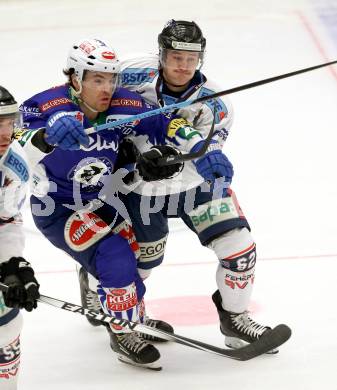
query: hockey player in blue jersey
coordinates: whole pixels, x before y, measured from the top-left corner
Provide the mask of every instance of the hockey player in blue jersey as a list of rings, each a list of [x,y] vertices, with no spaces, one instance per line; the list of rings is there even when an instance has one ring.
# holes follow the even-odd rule
[[[219,261],[216,273],[217,290],[212,297],[219,314],[221,332],[225,335],[226,345],[233,347],[241,346],[243,342],[252,342],[271,329],[254,321],[247,311],[253,287],[256,256],[256,249],[249,225],[240,207],[233,191],[227,187],[216,200],[211,187],[205,190],[205,179],[212,184],[216,178],[223,176],[229,181],[230,176],[224,167],[220,170],[214,162],[210,167],[207,163],[210,155],[214,160],[223,156],[222,149],[233,121],[233,111],[230,101],[225,97],[189,106],[179,110],[178,114],[190,122],[202,135],[207,136],[215,114],[215,132],[207,155],[186,164],[182,173],[177,177],[149,184],[142,181],[134,191],[126,196],[126,200],[136,236],[141,249],[141,254],[138,264],[139,272],[144,279],[149,276],[152,268],[159,265],[163,259],[168,230],[167,217],[181,217],[187,226],[198,235],[201,244],[213,250]],[[148,102],[162,106],[189,99],[193,99],[222,90],[200,71],[204,60],[206,41],[198,25],[194,22],[170,20],[158,36],[159,54],[145,54],[127,58],[121,62],[123,87],[139,92]],[[166,205],[158,212],[152,212],[149,217],[150,223],[144,222],[141,205],[146,204],[146,196],[149,204],[161,203]],[[135,137],[133,141],[141,151],[150,146],[144,143],[142,139]],[[190,207],[186,206],[186,200],[196,192],[195,203]],[[169,207],[170,202],[178,205],[173,212]]]
[[[87,135],[84,129],[152,109],[140,95],[118,87],[119,75],[119,62],[113,49],[100,40],[88,39],[73,45],[69,53],[66,74],[69,79],[67,84],[40,93],[25,101],[21,106],[26,127],[31,130],[24,135],[22,142],[32,161],[41,161],[34,173],[34,192],[31,198],[31,205],[35,224],[51,243],[69,254],[88,272],[98,279],[97,290],[100,304],[104,312],[119,318],[141,321],[143,316],[142,299],[145,292],[145,286],[137,271],[137,259],[139,255],[139,248],[131,228],[125,220],[123,205],[118,202],[118,194],[108,195],[121,177],[114,174],[119,146],[126,135],[144,135],[154,144],[173,143],[181,149],[188,151],[205,142],[199,132],[192,130],[187,122],[170,115],[161,115],[137,121],[109,130]],[[159,368],[159,351],[139,334],[115,326],[108,328],[112,347],[122,361],[154,369]],[[169,146],[156,146],[141,158],[137,168],[149,179],[171,176],[181,168],[181,164],[159,169],[153,166],[157,156],[171,154],[175,149]],[[169,325],[159,321],[151,320],[151,326],[172,329]],[[224,158],[220,163],[228,164]]]

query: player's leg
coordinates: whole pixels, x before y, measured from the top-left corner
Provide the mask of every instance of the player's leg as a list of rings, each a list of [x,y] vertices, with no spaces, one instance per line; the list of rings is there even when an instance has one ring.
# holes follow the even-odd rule
[[[20,363],[20,334],[22,327],[22,316],[18,309],[10,309],[5,306],[2,293],[0,291],[0,386],[1,390],[16,390]]]
[[[145,292],[145,287],[137,272],[137,261],[133,249],[121,232],[113,233],[109,224],[114,219],[118,228],[123,221],[114,218],[116,211],[108,205],[104,205],[99,211],[101,216],[106,215],[105,220],[98,215],[97,211],[79,210],[75,212],[61,205],[57,205],[52,215],[45,217],[34,217],[35,224],[51,243],[66,252],[74,259],[82,265],[86,271],[94,276],[98,281],[97,291],[102,310],[107,314],[118,318],[131,320],[136,322],[140,322],[140,304]],[[129,363],[151,368],[158,368],[157,362],[160,356],[159,351],[132,331],[121,327],[114,326],[108,328],[111,346],[121,360]],[[35,197],[34,202],[39,202]]]
[[[271,328],[258,324],[249,317],[248,308],[253,288],[256,258],[256,246],[250,231],[248,223],[240,207],[234,192],[230,190],[225,198],[211,200],[211,194],[198,190],[196,194],[196,207],[192,210],[187,210],[186,214],[182,216],[186,224],[197,233],[201,243],[214,251],[219,261],[216,273],[216,279],[218,290],[213,294],[212,298],[216,306],[219,315],[221,332],[226,336],[226,345],[234,347],[242,345],[240,340],[251,343]]]
[[[141,196],[135,193],[130,193],[122,198],[124,203],[127,208],[132,223],[132,227],[136,237],[140,250],[140,254],[137,265],[139,274],[143,281],[148,278],[153,268],[156,267],[162,263],[168,234],[168,223],[165,214],[166,197],[153,197]],[[143,299],[144,324],[151,327],[159,329],[164,331],[173,333],[174,329],[171,325],[164,321],[151,318],[146,314],[146,306]],[[143,338],[150,341],[165,342],[166,340],[150,335],[142,334]]]

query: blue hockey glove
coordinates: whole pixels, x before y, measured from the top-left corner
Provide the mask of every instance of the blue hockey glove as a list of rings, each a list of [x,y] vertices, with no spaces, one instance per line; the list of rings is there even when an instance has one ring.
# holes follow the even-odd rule
[[[88,136],[85,132],[83,125],[73,116],[66,112],[58,112],[51,116],[47,121],[45,135],[46,133],[46,142],[53,146],[58,146],[64,150],[76,150],[80,148],[80,145],[89,146],[90,141]]]
[[[234,173],[232,164],[221,150],[219,144],[214,140],[212,140],[208,148],[208,152],[201,157],[193,161],[194,164],[199,175],[203,177],[211,186],[211,191],[220,191],[220,193],[222,189],[222,194],[220,196],[227,196],[227,189],[231,183],[232,179]],[[199,150],[203,145],[205,141],[200,141],[192,148],[191,152],[195,152]]]

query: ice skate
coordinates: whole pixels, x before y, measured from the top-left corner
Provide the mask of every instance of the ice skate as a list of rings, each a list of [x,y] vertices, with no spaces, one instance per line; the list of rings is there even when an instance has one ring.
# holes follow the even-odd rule
[[[108,325],[107,329],[110,336],[110,345],[112,349],[118,356],[118,360],[124,363],[139,367],[143,367],[149,369],[158,371],[162,369],[159,363],[160,355],[159,351],[152,345],[148,343],[142,338],[138,332],[122,333],[113,333]]]
[[[103,313],[97,292],[92,290],[89,288],[88,275],[87,271],[82,267],[81,267],[78,274],[80,287],[81,299],[82,306],[87,309]],[[98,326],[103,323],[89,316],[86,317],[89,323],[93,326]]]
[[[212,296],[212,299],[217,309],[220,320],[220,332],[225,335],[225,344],[227,347],[236,349],[242,347],[248,343],[252,343],[260,338],[272,328],[262,325],[256,322],[249,317],[249,313],[246,311],[242,313],[234,313],[224,310],[221,304],[222,300],[218,289]],[[273,349],[267,353],[272,354],[278,353],[278,349]]]
[[[169,323],[165,322],[166,321],[152,319],[146,316],[145,317],[143,324],[152,328],[164,331],[168,333],[174,333],[174,329],[173,328]],[[142,333],[138,333],[144,340],[152,342],[167,342],[168,340],[160,338],[155,336]]]

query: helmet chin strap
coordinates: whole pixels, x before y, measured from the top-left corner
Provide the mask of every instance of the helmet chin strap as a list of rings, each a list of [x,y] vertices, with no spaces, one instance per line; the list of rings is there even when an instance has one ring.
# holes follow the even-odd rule
[[[91,111],[95,113],[96,113],[100,112],[96,110],[86,103],[80,96],[80,95],[82,92],[82,79],[81,81],[78,77],[76,78],[79,85],[79,90],[77,91],[72,87],[71,86],[74,95],[75,95],[78,101],[84,105]]]

